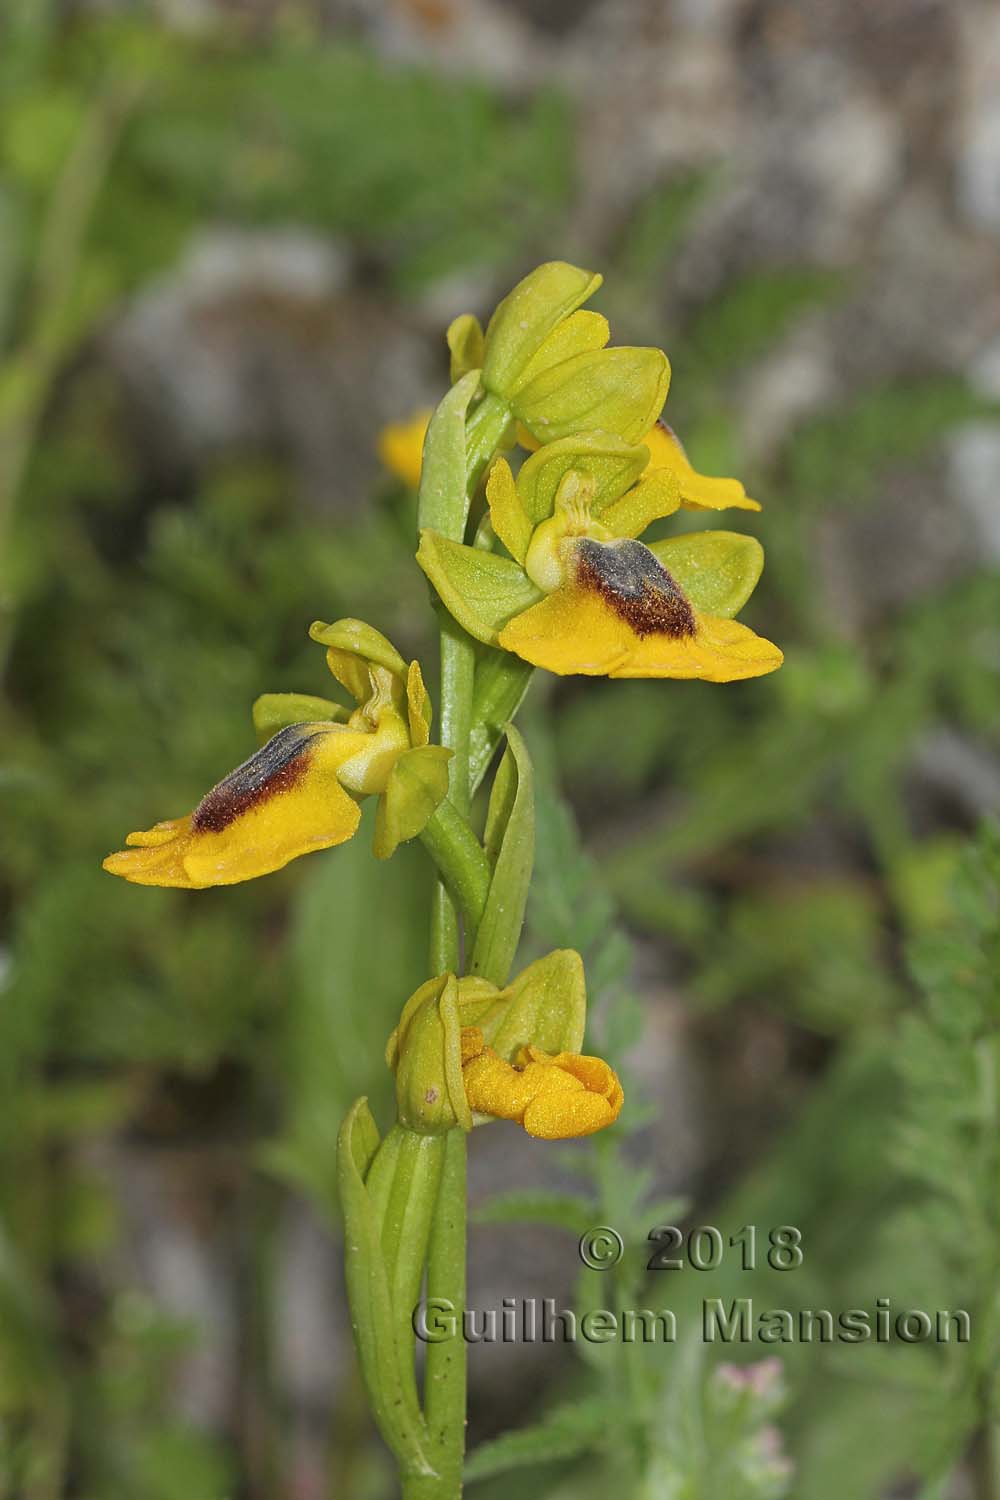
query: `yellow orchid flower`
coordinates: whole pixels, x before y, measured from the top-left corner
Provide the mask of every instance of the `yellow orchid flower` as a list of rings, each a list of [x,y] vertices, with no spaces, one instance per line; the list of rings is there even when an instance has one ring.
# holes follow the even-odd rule
[[[686,534],[648,545],[636,539],[652,521],[673,514],[682,503],[682,478],[675,468],[652,467],[649,450],[600,432],[551,442],[526,460],[516,480],[504,459],[495,462],[486,485],[492,528],[510,555],[464,546],[425,529],[416,558],[454,618],[474,637],[558,674],[690,678],[719,682],[755,677],[776,669],[784,658],[778,648],[733,619],[749,597],[762,571],[763,553],[756,539],[722,531]]]
[[[532,1135],[551,1139],[590,1134],[615,1122],[623,1104],[623,1088],[611,1067],[598,1058],[580,1055],[586,1016],[586,990],[582,960],[574,950],[557,950],[532,963],[502,990],[479,976],[440,975],[424,983],[408,1001],[387,1046],[386,1061],[396,1076],[399,1119],[411,1130],[433,1134],[459,1125],[466,1130],[495,1118],[517,1121]]]
[[[257,752],[215,786],[188,815],[127,836],[127,848],[106,858],[103,868],[134,883],[194,889],[231,884],[273,872],[300,855],[342,843],[354,835],[360,820],[359,799],[369,794],[380,797],[374,852],[386,858],[400,841],[418,834],[447,792],[449,751],[429,744],[429,707],[418,662],[407,665],[385,638],[360,621],[344,620],[330,626],[317,622],[309,634],[327,647],[327,663],[334,677],[354,696],[358,706],[352,713],[327,700],[292,694],[266,695],[257,701],[253,715],[258,727],[277,730]]]
[[[625,1096],[616,1072],[600,1058],[567,1052],[550,1055],[532,1044],[521,1048],[514,1064],[508,1063],[486,1044],[481,1029],[472,1026],[461,1031],[462,1073],[468,1106],[477,1113],[519,1122],[530,1136],[551,1140],[590,1135],[610,1125],[619,1115]]]
[[[731,508],[760,511],[760,503],[748,496],[742,483],[734,478],[709,476],[698,473],[690,463],[681,440],[670,426],[660,419],[644,437],[643,442],[650,452],[650,459],[647,471],[668,470],[678,475],[682,507],[695,510],[719,510]]]
[[[733,478],[704,475],[695,470],[678,435],[661,417],[642,438],[643,445],[648,448],[650,456],[646,471],[668,470],[677,475],[680,487],[680,505],[686,509],[701,510],[743,509],[753,511],[761,511],[760,503],[748,497],[742,482]],[[530,452],[538,451],[542,444],[519,422],[516,429],[518,443]]]
[[[386,468],[412,490],[418,490],[421,476],[423,445],[432,412],[430,408],[425,407],[415,411],[408,419],[385,426],[380,433],[377,446],[379,458]]]

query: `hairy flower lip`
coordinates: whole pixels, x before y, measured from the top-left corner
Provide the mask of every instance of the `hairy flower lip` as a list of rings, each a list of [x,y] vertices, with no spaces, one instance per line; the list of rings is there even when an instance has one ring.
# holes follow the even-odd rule
[[[621,1110],[625,1095],[616,1072],[601,1058],[568,1052],[550,1054],[530,1043],[521,1048],[513,1064],[506,1061],[486,1043],[479,1028],[463,1028],[461,1040],[462,1072],[468,1106],[479,1114],[519,1122],[528,1134],[542,1139],[564,1139],[592,1134],[614,1123]]]
[[[285,723],[253,754],[213,787],[189,814],[128,835],[125,849],[107,856],[103,869],[135,883],[193,889],[236,883],[278,870],[300,855],[344,842],[355,834],[360,818],[358,799],[375,794],[380,802],[375,835],[375,855],[387,859],[399,842],[419,834],[447,792],[449,751],[429,744],[429,704],[417,662],[408,667],[386,638],[360,620],[346,619],[329,626],[316,622],[310,634],[327,647],[328,668],[358,704],[345,724],[337,719]],[[332,713],[347,712],[324,700],[289,694],[269,696],[268,715],[273,719],[313,704]]]
[[[642,542],[626,539],[605,543],[583,537],[573,544],[575,579],[578,585],[594,592],[641,638],[658,634],[676,637],[695,636],[697,632],[696,616],[687,598],[671,574]]]

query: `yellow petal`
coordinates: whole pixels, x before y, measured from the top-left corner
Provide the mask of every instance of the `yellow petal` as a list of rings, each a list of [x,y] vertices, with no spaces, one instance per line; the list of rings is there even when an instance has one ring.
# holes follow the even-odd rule
[[[412,747],[422,747],[428,745],[431,719],[431,702],[423,681],[421,669],[417,660],[413,660],[408,670],[406,687],[407,699],[407,712],[410,740]]]
[[[520,1122],[529,1134],[543,1139],[561,1139],[590,1134],[611,1124],[617,1117],[623,1104],[623,1092],[616,1074],[602,1059],[563,1052],[552,1057],[532,1045],[524,1049],[518,1066],[510,1065],[488,1047],[481,1047],[481,1033],[467,1049],[463,1046],[463,1078],[469,1107],[478,1113]]]
[[[732,508],[759,511],[761,507],[759,503],[747,496],[744,486],[736,479],[701,475],[691,465],[681,441],[666,423],[658,421],[642,440],[651,454],[647,474],[659,469],[673,470],[680,478],[681,500],[684,507],[697,510],[717,510]]]
[[[776,670],[783,662],[783,653],[772,643],[738,622],[695,612],[696,631],[693,636],[677,637],[650,635],[636,641],[626,660],[609,674],[614,677],[631,678],[696,678],[711,682],[729,682],[761,676]]]
[[[626,660],[633,641],[633,634],[624,622],[597,598],[574,586],[561,588],[511,620],[499,633],[499,645],[523,659],[556,674],[608,675]]]
[[[487,481],[486,490],[493,530],[516,561],[523,563],[531,537],[533,526],[521,502],[509,464],[502,458],[498,458],[492,467]]]
[[[231,884],[273,872],[301,854],[342,843],[357,830],[361,810],[336,779],[339,766],[363,749],[362,742],[376,738],[335,725],[304,723],[283,730],[208,793],[192,814],[128,836],[128,849],[108,856],[103,868],[136,884],[192,888]]]
[[[654,521],[672,515],[682,503],[679,476],[672,470],[661,469],[646,473],[641,481],[601,513],[601,523],[617,537],[636,538]]]
[[[535,664],[562,675],[573,673],[619,677],[699,678],[722,682],[757,676],[778,668],[783,658],[778,648],[735,621],[697,612],[675,579],[643,543],[629,539],[605,543],[587,538],[565,543],[569,582],[509,622],[499,635],[500,646]]]
[[[389,424],[381,430],[378,440],[378,453],[382,463],[411,489],[416,490],[419,486],[421,473],[423,445],[431,414],[430,408],[422,408],[405,421]]]

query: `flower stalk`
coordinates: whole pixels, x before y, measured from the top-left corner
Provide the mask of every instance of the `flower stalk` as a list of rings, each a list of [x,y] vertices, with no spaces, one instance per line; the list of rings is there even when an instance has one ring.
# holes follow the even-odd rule
[[[347,1112],[337,1142],[337,1176],[344,1221],[345,1271],[358,1359],[375,1421],[396,1459],[406,1500],[460,1500],[466,1420],[466,1355],[460,1337],[428,1345],[422,1390],[417,1378],[413,1318],[426,1277],[427,1296],[463,1308],[466,1288],[466,1137],[475,1126],[503,1119],[547,1141],[587,1135],[614,1125],[624,1099],[612,1065],[583,1053],[587,990],[580,954],[565,948],[536,959],[512,979],[532,874],[536,818],[531,757],[513,722],[535,669],[611,677],[696,677],[720,683],[763,674],[780,664],[781,651],[734,620],[758,581],[763,555],[755,539],[717,530],[643,544],[639,534],[680,507],[756,509],[738,481],[698,475],[671,431],[656,425],[669,381],[669,363],[659,349],[604,348],[611,333],[604,317],[583,308],[601,277],[552,261],[525,278],[499,305],[485,331],[471,314],[458,317],[448,330],[453,385],[429,419],[399,425],[383,440],[382,455],[410,488],[419,477],[417,560],[433,588],[439,624],[440,683],[437,726],[420,668],[368,623],[351,617],[310,627],[332,674],[355,707],[308,692],[264,694],[253,707],[260,748],[185,814],[131,835],[104,868],[135,883],[196,889],[254,878],[355,836],[366,796],[377,799],[373,853],[386,860],[402,842],[420,837],[437,873],[430,924],[430,975],[406,1001],[385,1052],[395,1078],[397,1118],[383,1139],[364,1097]],[[481,839],[473,826],[472,797],[495,763]],[[504,457],[518,441],[529,453],[516,472]]]

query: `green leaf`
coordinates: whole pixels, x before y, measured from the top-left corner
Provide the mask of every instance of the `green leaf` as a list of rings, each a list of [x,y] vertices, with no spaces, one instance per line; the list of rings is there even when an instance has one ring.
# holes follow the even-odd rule
[[[626,491],[640,476],[649,462],[649,451],[644,445],[628,443],[607,432],[589,432],[548,443],[524,462],[518,476],[517,487],[522,504],[532,524],[536,525],[551,516],[559,488],[565,475],[572,470],[591,477],[596,489],[591,509],[598,514]]]
[[[498,650],[488,650],[476,666],[470,742],[470,790],[475,793],[504,734],[504,725],[514,717],[526,693],[535,671],[533,666],[510,653]]]
[[[355,1102],[344,1120],[338,1140],[337,1171],[345,1234],[345,1274],[355,1342],[372,1412],[383,1436],[402,1466],[413,1472],[433,1473],[425,1452],[427,1434],[411,1381],[404,1381],[399,1359],[388,1268],[383,1254],[380,1220],[364,1181],[377,1159],[377,1130],[364,1097]]]
[[[457,542],[464,534],[469,505],[466,483],[466,415],[468,407],[479,385],[479,371],[473,370],[461,378],[442,399],[430,421],[424,444],[421,477],[418,498],[418,524],[420,528],[429,528]]]
[[[489,1224],[512,1223],[545,1225],[565,1229],[578,1235],[599,1220],[599,1206],[596,1199],[582,1195],[539,1192],[511,1192],[493,1197],[478,1209],[474,1215],[476,1222]],[[658,1218],[649,1222],[661,1222]]]
[[[416,559],[434,586],[442,603],[453,617],[470,635],[488,645],[495,645],[500,631],[509,620],[543,597],[515,562],[484,550],[463,545],[430,530],[423,530]]]
[[[553,261],[541,265],[520,281],[495,309],[486,330],[486,356],[483,368],[483,380],[486,388],[508,398],[523,371],[542,343],[557,326],[585,302],[601,284],[602,276],[559,261]]]
[[[418,1302],[426,1264],[433,1215],[437,1200],[444,1155],[444,1136],[417,1132],[397,1124],[386,1139],[386,1150],[375,1155],[365,1183],[377,1215],[382,1255],[387,1275],[395,1336],[396,1358],[407,1406],[420,1410],[415,1373],[415,1335],[412,1324],[413,1309]]]
[[[465,1465],[466,1481],[477,1480],[516,1469],[573,1457],[602,1447],[609,1441],[613,1415],[621,1420],[622,1431],[626,1413],[615,1411],[615,1403],[604,1393],[554,1409],[542,1423],[505,1434],[480,1446]]]
[[[758,582],[764,563],[763,547],[754,537],[718,530],[680,535],[650,545],[653,553],[675,578],[693,606],[699,611],[725,618],[732,618],[743,608]]]
[[[506,981],[519,942],[533,866],[535,828],[532,766],[527,748],[519,732],[509,723],[507,727],[508,748],[501,762],[491,791],[483,843],[494,874],[473,949],[470,971],[502,986]]]
[[[325,721],[344,722],[349,716],[349,712],[344,706],[330,700],[313,695],[293,693],[269,693],[259,696],[253,704],[252,719],[259,742],[263,744],[284,728],[297,724]]]
[[[512,409],[533,435],[544,443],[585,431],[599,430],[617,435],[627,442],[639,443],[660,415],[669,388],[670,366],[661,350],[644,347],[616,347],[577,355],[539,374],[512,399]]]
[[[436,744],[414,748],[400,755],[390,771],[385,790],[378,802],[374,843],[374,851],[378,859],[387,859],[394,853],[399,844],[418,836],[448,793],[449,775],[448,764],[454,752]]]

